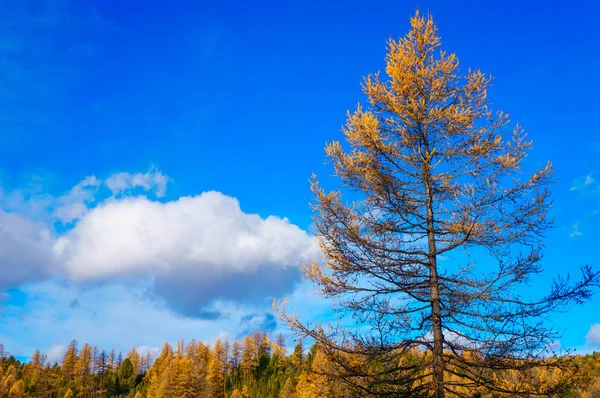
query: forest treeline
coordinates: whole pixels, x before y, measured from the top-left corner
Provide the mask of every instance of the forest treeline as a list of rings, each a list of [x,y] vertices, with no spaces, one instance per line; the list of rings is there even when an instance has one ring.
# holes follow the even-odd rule
[[[81,346],[73,339],[60,363],[48,361],[46,356],[37,349],[27,364],[10,355],[0,346],[0,397],[16,398],[35,397],[109,397],[124,396],[138,398],[196,397],[201,398],[293,398],[368,397],[358,386],[353,388],[335,378],[336,367],[316,344],[306,348],[300,340],[289,353],[282,335],[272,340],[266,332],[256,332],[239,341],[217,340],[211,345],[193,341],[186,343],[180,340],[175,347],[166,342],[157,357],[153,358],[149,352],[141,353],[133,347],[127,354],[101,350],[86,343]],[[507,371],[503,378],[506,389],[518,391],[520,381],[525,377],[539,385],[541,392],[549,386],[564,384],[560,397],[600,398],[600,351],[588,355],[570,357],[578,381],[574,387],[572,379],[566,380],[562,371],[555,368],[548,372],[541,367],[533,369],[530,373]],[[406,363],[426,361],[427,351],[414,350],[403,358]],[[470,397],[499,397],[512,395],[491,393],[484,390],[470,391],[466,388],[461,392]],[[449,384],[460,377],[460,369],[453,369],[445,376]],[[426,385],[429,381],[426,376],[420,382]]]

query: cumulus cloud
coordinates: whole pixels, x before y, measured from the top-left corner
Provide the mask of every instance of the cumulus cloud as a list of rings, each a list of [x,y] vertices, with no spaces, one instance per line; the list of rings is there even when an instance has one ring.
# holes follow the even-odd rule
[[[80,281],[105,279],[114,277],[152,274],[156,276],[155,292],[167,298],[178,308],[189,314],[198,309],[197,304],[220,299],[246,300],[279,294],[289,291],[299,275],[297,266],[316,257],[317,253],[313,240],[307,233],[284,218],[270,216],[264,219],[257,215],[244,213],[236,199],[217,192],[206,192],[198,196],[182,198],[164,203],[153,201],[143,196],[108,201],[91,210],[68,233],[57,240],[53,249],[71,278]]]
[[[263,302],[291,291],[300,278],[298,266],[318,257],[318,250],[312,237],[285,218],[244,213],[236,198],[213,191],[164,202],[146,195],[151,191],[163,196],[168,178],[158,171],[152,170],[146,173],[117,173],[104,180],[91,175],[63,195],[49,200],[48,210],[52,216],[45,225],[14,213],[0,213],[0,260],[0,277],[4,288],[29,280],[37,280],[46,276],[65,277],[75,282],[84,283],[151,276],[153,280],[152,294],[163,297],[176,310],[185,314],[214,319],[221,317],[218,312],[207,310],[207,306],[220,299],[251,303]],[[59,234],[52,227],[53,220],[68,224]],[[102,189],[113,194],[102,198]]]
[[[600,345],[600,324],[593,324],[588,332],[585,337],[586,343],[589,344],[596,345]]]
[[[58,267],[54,260],[52,253],[53,238],[49,229],[46,225],[32,221],[26,218],[0,210],[0,289],[3,289],[16,286],[23,282],[40,279],[53,274],[58,271]]]
[[[67,348],[65,345],[59,344],[55,344],[49,348],[47,353],[46,354],[48,363],[52,364],[55,363],[60,363],[66,352]]]

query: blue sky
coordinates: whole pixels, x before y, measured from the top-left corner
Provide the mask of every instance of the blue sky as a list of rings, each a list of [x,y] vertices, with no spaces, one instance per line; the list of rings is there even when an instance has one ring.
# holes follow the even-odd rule
[[[315,256],[311,241],[308,178],[314,171],[326,179],[333,172],[324,163],[323,143],[339,138],[346,111],[363,99],[359,84],[363,76],[383,68],[386,39],[404,36],[415,8],[432,12],[446,49],[457,53],[463,67],[478,67],[496,77],[490,99],[524,126],[535,143],[527,167],[553,161],[557,183],[553,189],[555,228],[547,235],[544,265],[548,272],[531,288],[541,294],[554,274],[575,271],[583,264],[599,266],[594,249],[600,236],[600,132],[595,119],[599,105],[600,35],[596,27],[600,9],[593,1],[487,2],[399,1],[343,2],[206,2],[150,0],[125,6],[119,1],[0,1],[0,227],[0,290],[0,340],[15,354],[29,356],[35,347],[57,354],[71,338],[125,350],[133,346],[159,347],[163,341],[194,337],[207,340],[259,327],[281,329],[269,311],[272,295],[289,296],[307,316],[326,319],[326,304],[309,293],[310,288],[298,280],[296,264]],[[599,298],[552,319],[565,333],[560,344],[583,352],[600,348]],[[244,237],[244,249],[229,253],[226,244],[231,237]],[[140,224],[156,233],[139,238]],[[66,260],[56,263],[57,250]]]

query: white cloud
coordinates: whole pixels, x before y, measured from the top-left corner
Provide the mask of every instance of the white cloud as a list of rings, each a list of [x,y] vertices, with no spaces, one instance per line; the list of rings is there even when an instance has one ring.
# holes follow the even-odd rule
[[[585,337],[586,343],[589,344],[596,345],[600,345],[600,324],[593,324],[588,332]]]
[[[585,178],[584,183],[584,185],[590,185],[594,183],[596,181],[589,175],[588,174]]]
[[[60,344],[56,344],[52,346],[51,346],[46,354],[47,356],[47,361],[51,364],[56,363],[60,363],[62,360],[67,349],[68,348],[64,345]]]
[[[69,193],[58,198],[58,204],[53,213],[56,218],[65,224],[81,218],[87,213],[89,204],[95,200],[95,195],[101,183],[102,182],[94,176],[87,177],[71,189]]]
[[[52,250],[53,240],[50,230],[46,225],[32,221],[24,217],[0,210],[0,288],[7,288],[16,286],[23,282],[40,279],[58,272],[58,266],[53,260]]]
[[[235,198],[212,191],[193,197],[186,197],[166,203],[157,202],[141,197],[108,200],[90,211],[66,234],[58,239],[54,247],[57,257],[71,279],[79,281],[95,280],[134,275],[156,275],[156,293],[178,302],[178,306],[192,312],[195,308],[187,307],[218,299],[238,299],[263,298],[290,290],[299,275],[298,266],[317,257],[317,248],[312,238],[288,220],[272,216],[263,219],[257,215],[244,213]]]
[[[155,357],[165,341],[175,345],[180,338],[188,341],[195,339],[205,342],[213,342],[218,335],[239,338],[242,331],[251,332],[268,328],[273,333],[274,320],[272,315],[266,312],[268,306],[257,306],[219,302],[212,304],[211,309],[222,314],[218,319],[201,319],[174,313],[162,299],[150,297],[147,293],[153,286],[149,278],[124,283],[109,283],[92,286],[80,286],[73,284],[50,281],[29,284],[21,289],[25,302],[23,307],[8,306],[0,319],[0,339],[13,355],[31,356],[36,348],[46,352],[50,361],[60,361],[71,339],[76,339],[80,345],[87,343],[108,351],[113,348],[126,354],[129,349],[136,347],[140,353],[151,352]],[[80,306],[70,305],[76,299]]]
[[[579,223],[575,223],[573,226],[569,235],[572,238],[579,237],[584,235],[580,230]]]
[[[315,255],[313,243],[305,232],[285,219],[271,216],[265,219],[241,211],[237,199],[212,191],[193,197],[185,197],[175,201],[162,203],[139,197],[107,202],[90,211],[74,228],[61,238],[55,247],[57,251],[65,256],[65,265],[74,279],[90,279],[148,271],[169,272],[196,267],[213,267],[235,271],[254,271],[263,265],[285,266],[296,266]]]
[[[132,190],[136,188],[141,188],[145,191],[154,191],[157,197],[163,197],[166,192],[166,185],[169,179],[159,171],[155,170],[151,170],[145,173],[135,173],[135,174],[124,172],[117,173],[106,179],[105,184],[111,191],[115,195]]]
[[[62,196],[48,199],[46,222],[35,222],[26,216],[0,211],[0,281],[0,288],[13,287],[23,282],[51,277],[66,277],[76,282],[113,281],[129,277],[150,276],[154,278],[152,293],[165,298],[172,307],[185,314],[215,318],[218,314],[205,311],[206,306],[219,299],[250,303],[268,301],[274,296],[291,292],[300,275],[298,266],[318,257],[318,249],[312,237],[285,218],[244,213],[237,199],[213,191],[166,202],[152,199],[144,195],[132,196],[135,188],[163,193],[167,178],[159,172],[152,170],[146,173],[117,173],[103,181],[93,176],[86,178]],[[57,233],[51,225],[58,220],[68,228]],[[113,195],[102,198],[102,186],[110,189]]]
[[[592,175],[590,174],[583,176],[579,177],[574,180],[570,189],[571,191],[590,192],[598,192],[600,189],[600,185]]]

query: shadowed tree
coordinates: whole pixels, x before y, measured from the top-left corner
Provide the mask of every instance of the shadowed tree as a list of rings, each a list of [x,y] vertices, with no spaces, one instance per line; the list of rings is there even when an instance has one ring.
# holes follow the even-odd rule
[[[532,145],[519,125],[511,126],[507,114],[490,110],[487,94],[491,79],[477,69],[461,75],[457,57],[440,50],[440,39],[431,18],[416,14],[411,20],[411,30],[402,40],[389,42],[385,80],[378,74],[367,76],[362,87],[370,105],[349,115],[343,131],[348,145],[336,141],[326,145],[326,151],[343,188],[328,192],[312,177],[316,232],[325,260],[325,268],[316,262],[304,268],[306,275],[341,314],[351,314],[357,325],[351,329],[340,324],[327,328],[303,323],[280,307],[280,316],[301,334],[317,341],[322,352],[338,363],[339,377],[360,391],[378,396],[428,394],[439,398],[465,390],[520,394],[544,394],[560,386],[549,386],[545,392],[523,379],[508,386],[501,380],[508,370],[524,376],[529,368],[562,366],[562,359],[548,351],[558,334],[544,321],[544,316],[589,298],[600,279],[599,274],[583,266],[581,279],[572,283],[568,277],[555,280],[544,298],[533,298],[525,290],[532,277],[541,272],[542,233],[552,225],[546,214],[550,206],[548,185],[552,182],[552,167],[549,163],[530,173],[524,171],[523,161]],[[426,351],[409,362],[400,359],[415,349]],[[351,192],[352,202],[342,199],[342,193]]]

